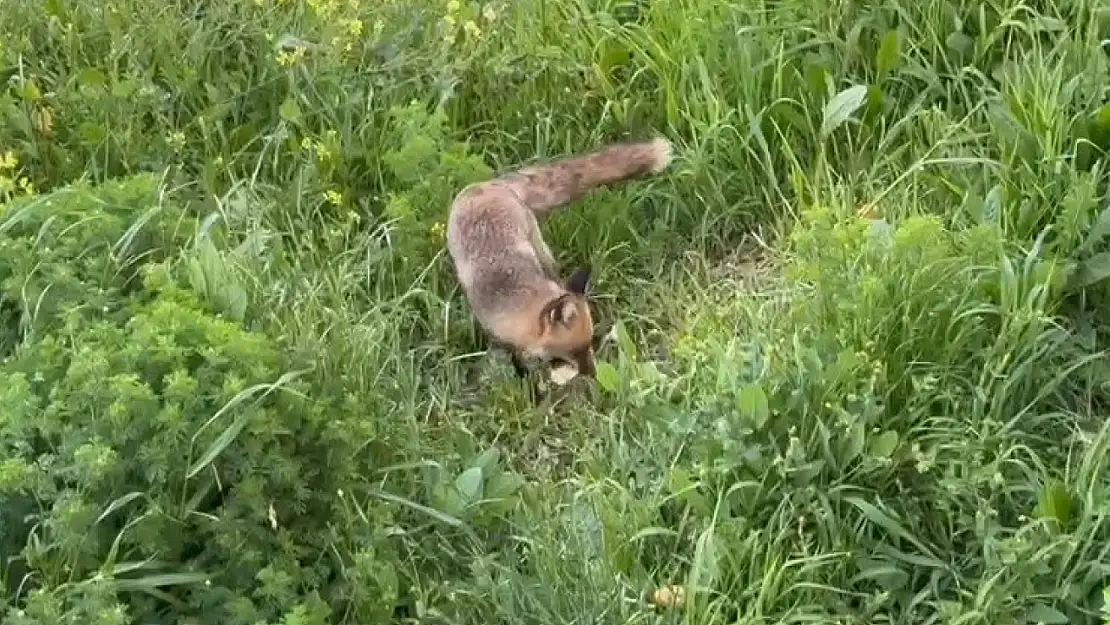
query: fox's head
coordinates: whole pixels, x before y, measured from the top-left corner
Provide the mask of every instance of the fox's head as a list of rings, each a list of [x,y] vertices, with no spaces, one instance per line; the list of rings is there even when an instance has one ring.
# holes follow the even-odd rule
[[[580,375],[593,376],[595,372],[593,346],[593,323],[587,297],[587,291],[589,284],[590,268],[577,268],[566,281],[564,285],[566,292],[547,303],[541,311],[540,326],[542,330],[542,342],[548,360],[561,360],[575,365]]]

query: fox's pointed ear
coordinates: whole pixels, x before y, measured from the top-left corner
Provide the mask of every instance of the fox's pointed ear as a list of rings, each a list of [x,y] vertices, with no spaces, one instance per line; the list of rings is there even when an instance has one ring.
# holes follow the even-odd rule
[[[580,295],[585,295],[590,285],[591,270],[589,266],[576,268],[572,273],[566,282],[566,288],[571,292]]]
[[[566,294],[553,300],[546,306],[543,313],[549,323],[557,325],[569,325],[578,312],[575,302]]]

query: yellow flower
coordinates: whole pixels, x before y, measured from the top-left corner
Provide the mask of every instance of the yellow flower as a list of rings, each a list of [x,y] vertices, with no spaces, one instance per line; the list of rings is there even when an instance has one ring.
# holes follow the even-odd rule
[[[458,12],[461,7],[461,3],[457,0],[450,0],[447,4],[447,9],[448,13],[454,13]]]
[[[184,148],[186,141],[186,137],[184,133],[180,131],[175,131],[167,136],[167,141],[174,150],[180,150]]]
[[[325,197],[328,202],[333,205],[338,206],[342,205],[342,194],[337,191],[333,189],[330,189],[325,192]]]
[[[280,65],[288,67],[296,64],[303,60],[305,53],[305,47],[297,47],[292,52],[280,51],[277,55],[277,60]]]
[[[338,13],[340,8],[339,3],[332,0],[308,0],[309,7],[320,17],[326,19]]]
[[[468,20],[463,26],[464,30],[469,37],[476,38],[480,37],[481,33],[479,28],[476,23],[472,20]]]

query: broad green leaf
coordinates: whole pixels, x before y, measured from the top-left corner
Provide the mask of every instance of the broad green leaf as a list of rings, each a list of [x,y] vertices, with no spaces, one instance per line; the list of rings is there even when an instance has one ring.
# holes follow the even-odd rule
[[[1095,122],[1101,127],[1105,129],[1110,129],[1110,104],[1105,104],[1096,111],[1094,118]]]
[[[1062,483],[1054,482],[1045,486],[1041,491],[1034,514],[1039,518],[1047,518],[1055,521],[1061,526],[1067,525],[1073,515],[1074,500],[1069,490]]]
[[[961,207],[961,211],[963,212],[975,222],[979,223],[983,223],[984,219],[984,199],[977,193],[973,191],[965,191]]]
[[[130,99],[140,88],[138,81],[129,79],[118,81],[111,86],[111,93],[113,97],[122,100]]]
[[[1076,264],[1070,261],[1060,261],[1054,259],[1050,260],[1037,260],[1034,264],[1032,276],[1033,275],[1035,282],[1047,285],[1053,293],[1059,293],[1063,288],[1072,271],[1076,268]]]
[[[36,101],[41,99],[42,95],[41,91],[33,81],[28,80],[23,82],[15,87],[13,91],[18,94],[21,99],[28,101]]]
[[[881,458],[889,458],[893,453],[897,447],[899,441],[899,437],[897,433],[891,430],[887,430],[878,436],[872,439],[869,452],[870,456]]]
[[[500,452],[497,446],[492,446],[479,455],[474,461],[473,466],[479,467],[485,472],[491,472],[497,465],[500,458]]]
[[[665,479],[666,488],[670,493],[686,503],[696,515],[702,518],[707,518],[712,515],[713,510],[707,499],[699,492],[694,483],[688,470],[678,467],[674,467],[667,472]]]
[[[668,470],[665,475],[665,488],[672,494],[676,494],[693,486],[690,471],[680,466],[675,466]]]
[[[449,483],[444,481],[436,484],[431,491],[431,504],[449,516],[454,517],[461,515],[465,508],[466,504],[458,490]]]
[[[900,59],[901,51],[899,32],[893,28],[884,35],[877,52],[876,63],[878,73],[880,80],[896,67]]]
[[[894,564],[886,561],[870,558],[859,558],[856,563],[860,573],[851,579],[851,584],[866,580],[873,580],[886,590],[892,592],[903,589],[909,580],[910,575]]]
[[[77,83],[81,86],[91,88],[97,88],[102,87],[107,84],[108,80],[106,75],[101,71],[95,68],[87,67],[78,72],[76,79]]]
[[[959,31],[955,31],[946,38],[946,46],[951,50],[959,54],[970,54],[974,49],[975,42],[973,38],[965,33]]]
[[[234,320],[240,322],[244,320],[248,302],[248,297],[246,291],[240,286],[234,284],[230,284],[225,288],[226,308],[227,314]]]
[[[1102,252],[1080,262],[1071,278],[1069,286],[1070,289],[1080,289],[1092,286],[1110,277],[1110,252]]]
[[[523,485],[525,481],[523,477],[516,473],[508,471],[503,471],[492,476],[485,485],[485,496],[491,498],[504,498],[509,497],[517,492]]]
[[[207,293],[208,289],[208,282],[207,277],[199,260],[195,257],[191,257],[186,260],[185,265],[190,287],[197,293],[203,295]]]
[[[719,565],[717,549],[717,544],[715,540],[715,525],[711,522],[707,529],[701,533],[696,541],[693,559],[688,576],[688,587],[690,592],[688,598],[692,602],[696,593],[700,590],[706,588],[711,588],[719,573]]]
[[[612,39],[607,39],[597,46],[597,57],[599,69],[601,69],[606,77],[615,68],[627,65],[631,57],[628,47],[616,40]]]
[[[1042,603],[1036,603],[1029,611],[1027,615],[1027,620],[1032,623],[1039,623],[1047,625],[1066,624],[1070,622],[1067,616],[1055,609]]]
[[[598,383],[604,390],[611,392],[615,391],[620,387],[621,381],[620,375],[614,366],[605,362],[597,362],[595,368],[595,376]]]
[[[293,96],[289,96],[281,103],[279,110],[281,118],[291,123],[297,123],[301,118],[301,110],[299,105]]]
[[[855,85],[836,94],[827,104],[824,109],[823,119],[820,131],[822,138],[826,138],[856,113],[863,104],[868,92],[867,85]]]
[[[384,491],[372,490],[370,494],[383,500],[404,505],[438,520],[453,527],[465,527],[462,521],[455,516],[392,494]],[[457,500],[457,495],[449,501],[445,501],[439,497],[440,491],[453,494],[452,489],[446,487],[441,483],[432,488],[433,498],[440,499],[444,506],[457,509],[457,506],[450,505]]]
[[[767,113],[768,117],[772,121],[768,124],[772,126],[788,127],[800,131],[808,130],[809,126],[809,122],[805,116],[795,108],[786,105],[780,102],[778,105],[772,105]]]
[[[738,395],[738,408],[742,415],[750,419],[756,428],[761,428],[767,421],[770,413],[767,396],[761,386],[757,384],[749,384],[742,387]]]
[[[842,466],[846,465],[857,458],[863,451],[866,444],[866,426],[862,419],[858,419],[850,426],[847,439],[844,446],[845,451],[844,456],[840,461]]]
[[[615,324],[615,331],[618,342],[622,351],[629,359],[634,361],[638,360],[638,351],[636,346],[623,323],[619,321]]]
[[[471,467],[462,472],[455,480],[455,485],[459,492],[468,504],[473,503],[481,498],[482,494],[483,480],[483,470],[479,467]]]
[[[862,120],[867,120],[872,119],[883,111],[884,102],[886,97],[881,87],[877,85],[872,85],[867,88],[867,92]]]
[[[811,94],[818,97],[822,97],[827,91],[828,76],[829,72],[825,64],[825,60],[818,55],[811,54],[804,57],[803,62],[803,72],[805,83]],[[794,111],[793,107],[789,107],[789,111]]]
[[[78,125],[77,134],[81,142],[88,144],[96,144],[102,142],[107,136],[107,132],[104,127],[98,124],[90,122],[82,122]]]
[[[996,184],[989,191],[984,200],[982,218],[984,223],[998,223],[1001,217],[1002,206],[1003,202],[1003,190],[1001,186]]]
[[[1083,241],[1079,246],[1080,250],[1086,251],[1101,243],[1106,236],[1110,234],[1110,206],[1106,206],[1100,213],[1095,222],[1091,227]]]

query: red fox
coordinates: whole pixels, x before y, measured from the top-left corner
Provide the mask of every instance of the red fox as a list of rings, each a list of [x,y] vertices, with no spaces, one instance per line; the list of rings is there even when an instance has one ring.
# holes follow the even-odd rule
[[[593,322],[587,299],[591,268],[576,268],[565,280],[540,232],[539,223],[555,210],[583,197],[590,190],[665,170],[671,161],[671,144],[663,137],[645,141],[612,144],[595,152],[519,169],[493,179],[467,186],[453,200],[447,225],[447,246],[459,281],[474,314],[493,345],[509,352],[516,374],[522,377],[527,373],[526,359],[547,364],[558,360],[575,368],[580,375],[594,376]]]

